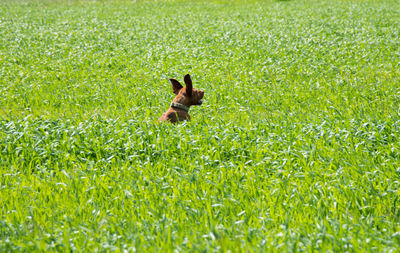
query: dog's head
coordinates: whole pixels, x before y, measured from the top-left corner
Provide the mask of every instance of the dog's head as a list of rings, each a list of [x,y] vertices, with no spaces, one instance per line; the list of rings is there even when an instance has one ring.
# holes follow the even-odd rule
[[[177,96],[174,100],[175,102],[183,104],[187,106],[196,105],[201,105],[202,103],[202,99],[204,96],[204,91],[203,91],[193,88],[192,83],[192,81],[189,74],[188,74],[184,76],[184,81],[187,87],[183,87],[180,83],[180,82],[174,79],[170,79],[172,86],[173,94],[174,92]]]

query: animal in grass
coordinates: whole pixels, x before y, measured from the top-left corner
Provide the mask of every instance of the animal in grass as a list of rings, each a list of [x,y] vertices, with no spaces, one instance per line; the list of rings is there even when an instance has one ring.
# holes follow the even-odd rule
[[[187,87],[183,87],[180,82],[174,79],[169,79],[172,85],[172,90],[176,95],[167,111],[159,118],[159,122],[167,122],[176,123],[180,121],[186,121],[184,120],[190,121],[191,118],[189,114],[189,110],[190,106],[195,105],[202,105],[202,100],[204,96],[204,91],[193,88],[191,78],[189,74],[184,76],[184,81]]]

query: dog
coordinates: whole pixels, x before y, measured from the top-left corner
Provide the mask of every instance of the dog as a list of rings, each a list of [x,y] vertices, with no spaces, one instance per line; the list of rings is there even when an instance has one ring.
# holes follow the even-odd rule
[[[170,106],[166,112],[159,118],[159,122],[166,122],[177,123],[181,121],[185,121],[186,120],[190,122],[191,118],[189,114],[189,110],[190,106],[195,105],[202,105],[202,100],[204,96],[204,91],[193,88],[191,78],[189,74],[184,76],[184,81],[187,87],[183,87],[180,82],[174,79],[169,79],[172,85],[172,90],[176,95]]]

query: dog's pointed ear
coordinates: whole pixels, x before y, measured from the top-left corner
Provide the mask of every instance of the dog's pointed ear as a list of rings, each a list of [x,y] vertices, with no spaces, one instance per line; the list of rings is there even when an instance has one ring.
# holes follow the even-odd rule
[[[186,76],[185,74],[184,81],[186,85],[186,92],[188,96],[191,96],[192,95],[192,91],[193,87],[192,86],[192,82],[191,78],[189,74],[187,74]]]
[[[180,83],[180,82],[174,79],[169,79],[172,84],[172,87],[173,93],[178,94],[179,92],[183,87]]]

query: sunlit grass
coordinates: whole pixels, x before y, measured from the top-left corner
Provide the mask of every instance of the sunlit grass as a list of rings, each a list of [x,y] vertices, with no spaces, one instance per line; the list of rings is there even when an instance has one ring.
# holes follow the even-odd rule
[[[399,248],[400,124],[400,34],[399,1],[136,1],[90,2],[78,1],[2,1],[0,8],[0,251],[157,251],[273,251],[392,252]],[[192,122],[175,125],[155,123],[174,97],[167,78],[182,80],[186,73],[191,73],[194,87],[205,90],[204,105],[191,108]]]

